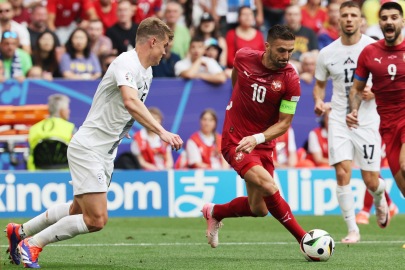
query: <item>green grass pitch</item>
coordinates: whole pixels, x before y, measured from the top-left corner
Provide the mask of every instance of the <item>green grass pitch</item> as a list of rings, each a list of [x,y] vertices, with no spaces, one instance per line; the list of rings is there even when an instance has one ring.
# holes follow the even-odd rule
[[[374,216],[370,220],[370,225],[360,226],[362,243],[348,245],[339,243],[341,238],[345,236],[347,231],[346,226],[341,216],[297,216],[297,220],[305,230],[318,228],[328,231],[336,241],[335,255],[327,262],[307,262],[301,254],[298,243],[273,217],[257,218],[237,218],[224,220],[224,226],[219,233],[220,246],[213,250],[207,243],[205,235],[206,223],[203,218],[111,218],[103,231],[86,235],[80,235],[73,239],[47,246],[40,255],[39,262],[43,269],[271,269],[405,269],[405,251],[402,247],[405,242],[405,215],[396,215],[387,229],[379,229]],[[1,269],[20,269],[23,267],[10,264],[6,253],[8,242],[2,228],[1,240]],[[25,219],[0,219],[1,228],[11,221],[21,223]]]

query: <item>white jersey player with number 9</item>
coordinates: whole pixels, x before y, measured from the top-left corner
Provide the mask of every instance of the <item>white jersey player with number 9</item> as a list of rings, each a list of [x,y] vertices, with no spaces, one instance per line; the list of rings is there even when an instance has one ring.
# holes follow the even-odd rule
[[[113,169],[113,164],[117,151],[117,147],[121,141],[127,134],[135,121],[154,132],[164,141],[171,145],[173,149],[181,149],[183,142],[180,137],[165,130],[150,114],[144,103],[149,91],[152,78],[151,65],[158,65],[162,57],[166,52],[169,41],[173,39],[173,32],[166,24],[156,18],[148,18],[141,22],[137,30],[136,43],[136,49],[121,54],[110,66],[98,87],[90,110],[84,123],[71,140],[67,153],[73,185],[74,199],[72,204],[68,203],[53,206],[44,213],[33,219],[21,225],[13,223],[8,224],[6,229],[10,247],[10,254],[15,264],[20,264],[22,258],[25,267],[32,268],[40,268],[38,264],[38,255],[45,245],[55,242],[70,239],[78,235],[101,230],[107,222],[108,217],[107,208],[107,193],[111,180]]]
[[[360,107],[360,124],[357,129],[350,130],[346,123],[346,116],[349,112],[349,93],[354,80],[358,57],[364,48],[368,45],[376,41],[371,38],[361,34],[359,30],[361,19],[360,7],[353,1],[343,3],[340,7],[340,26],[342,30],[342,36],[320,51],[318,58],[315,76],[316,82],[313,93],[315,102],[315,113],[320,117],[324,112],[324,101],[326,84],[330,75],[333,83],[332,110],[329,116],[328,133],[329,157],[329,164],[334,166],[336,170],[337,185],[336,192],[341,211],[348,228],[349,234],[341,241],[345,243],[354,243],[360,240],[359,229],[355,221],[354,198],[350,184],[352,161],[361,169],[363,179],[370,193],[374,197],[377,213],[377,223],[383,228],[387,226],[388,216],[388,207],[384,196],[385,184],[379,177],[381,154],[381,138],[378,130],[380,121],[374,97],[369,88],[364,90],[363,100]]]

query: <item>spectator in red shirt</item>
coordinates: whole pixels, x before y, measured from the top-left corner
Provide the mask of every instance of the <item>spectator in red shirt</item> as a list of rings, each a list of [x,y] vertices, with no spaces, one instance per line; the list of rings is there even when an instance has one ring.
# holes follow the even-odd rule
[[[48,0],[47,4],[48,14],[49,12],[48,21],[48,27],[51,31],[55,31],[58,36],[61,43],[64,45],[69,38],[71,34],[76,28],[76,24],[75,20],[80,19],[81,11],[85,11],[86,14],[91,21],[98,18],[95,10],[91,1],[92,0]],[[88,24],[88,21],[84,20],[79,25],[80,28],[86,28]]]
[[[140,24],[141,21],[147,18],[151,17],[155,17],[162,18],[163,14],[161,11],[162,1],[163,0],[138,0],[137,3],[137,9],[134,18],[135,23]]]
[[[329,163],[328,152],[328,127],[329,115],[331,111],[330,103],[325,103],[325,113],[321,121],[321,126],[312,130],[309,134],[308,143],[308,152],[307,159],[312,160],[317,167],[330,167]]]
[[[318,42],[319,50],[327,46],[334,41],[339,38],[340,34],[339,35],[340,26],[339,28],[340,9],[340,5],[337,3],[333,2],[329,4],[328,9],[328,13],[329,19],[326,23],[325,21],[324,27],[318,32]]]
[[[311,29],[316,33],[320,30],[327,19],[327,13],[326,9],[320,6],[321,2],[321,0],[308,0],[307,4],[302,7],[301,10],[302,16],[301,25],[302,25]]]
[[[265,49],[264,45],[265,43],[264,37],[260,31],[252,27],[254,19],[254,14],[252,10],[248,7],[242,7],[239,11],[239,25],[236,29],[229,30],[226,36],[226,40],[228,48],[227,66],[232,69],[235,55],[238,50],[244,47],[250,47],[251,49],[264,51]]]
[[[11,3],[13,11],[13,20],[25,26],[26,26],[29,24],[30,20],[30,15],[29,11],[25,8],[23,6],[23,0],[9,0],[10,4]]]
[[[118,20],[117,15],[117,1],[115,0],[95,0],[93,3],[95,9],[98,16],[103,24],[104,28],[104,30],[103,35],[107,29],[111,27],[115,24],[116,24]]]
[[[292,1],[288,0],[263,0],[263,6],[264,20],[263,24],[260,28],[264,36],[266,35],[268,30],[273,26],[277,24],[284,24],[284,16],[286,7],[290,5]]]

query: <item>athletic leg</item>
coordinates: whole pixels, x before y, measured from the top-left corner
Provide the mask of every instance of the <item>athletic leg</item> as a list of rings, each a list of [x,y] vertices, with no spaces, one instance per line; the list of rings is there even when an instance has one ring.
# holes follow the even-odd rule
[[[399,163],[400,171],[399,169],[396,173],[394,172],[393,172],[396,183],[398,187],[401,191],[401,192],[405,197],[405,143],[403,143],[401,147],[399,158]],[[392,167],[391,163],[390,162],[390,167]]]
[[[356,215],[356,222],[357,224],[368,225],[369,223],[369,218],[371,209],[373,205],[373,198],[366,188],[364,199],[363,206],[363,207],[361,211]]]

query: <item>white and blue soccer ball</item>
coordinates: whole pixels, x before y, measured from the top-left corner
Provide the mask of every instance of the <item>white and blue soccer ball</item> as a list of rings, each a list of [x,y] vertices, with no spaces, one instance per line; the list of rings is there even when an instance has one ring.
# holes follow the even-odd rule
[[[301,251],[305,258],[309,261],[325,261],[329,260],[332,256],[335,248],[335,244],[333,239],[328,232],[318,229],[314,229],[305,234],[301,241],[300,246]]]

